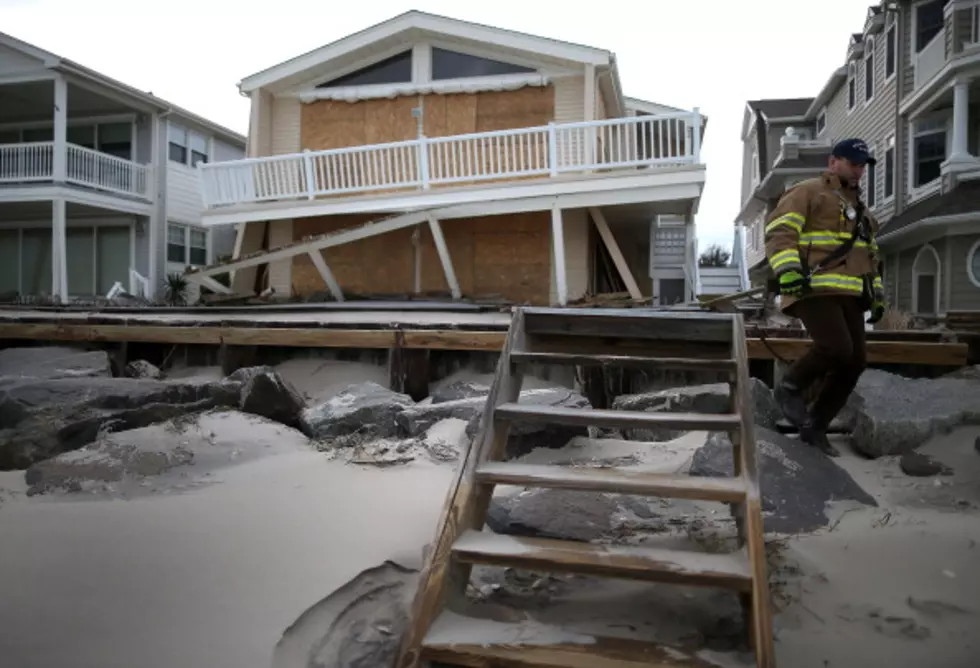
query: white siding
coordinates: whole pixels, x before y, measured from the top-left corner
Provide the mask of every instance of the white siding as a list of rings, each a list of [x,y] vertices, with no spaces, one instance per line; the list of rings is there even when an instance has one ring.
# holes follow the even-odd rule
[[[243,145],[235,145],[220,139],[213,140],[213,154],[210,158],[211,162],[218,162],[242,159],[245,157],[245,150]]]
[[[190,224],[200,224],[203,207],[196,170],[167,160],[167,218],[174,222]]]
[[[586,209],[570,209],[562,211],[565,252],[566,276],[568,296],[568,300],[576,300],[586,295],[589,284],[589,228],[591,220]],[[550,301],[553,305],[558,303],[557,288],[554,276],[553,258],[550,286]]]
[[[555,98],[554,107],[554,119],[557,124],[583,121],[585,117],[585,75],[555,78],[554,83]],[[579,149],[577,141],[569,140],[567,146],[558,145],[559,161],[567,161],[573,159]]]

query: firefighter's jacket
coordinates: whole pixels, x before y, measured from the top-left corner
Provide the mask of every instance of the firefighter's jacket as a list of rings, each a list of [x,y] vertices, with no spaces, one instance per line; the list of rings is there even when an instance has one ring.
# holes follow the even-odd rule
[[[862,296],[865,276],[871,276],[874,288],[882,290],[882,283],[878,268],[878,247],[875,239],[879,229],[878,221],[865,209],[865,238],[858,238],[848,254],[828,267],[814,271],[818,264],[854,234],[858,222],[847,215],[857,213],[858,191],[842,186],[836,175],[828,171],[821,176],[803,181],[786,191],[767,221],[765,232],[767,261],[776,276],[792,269],[809,276],[810,291],[803,298],[825,294]],[[781,297],[781,308],[785,309],[798,299],[785,295]]]

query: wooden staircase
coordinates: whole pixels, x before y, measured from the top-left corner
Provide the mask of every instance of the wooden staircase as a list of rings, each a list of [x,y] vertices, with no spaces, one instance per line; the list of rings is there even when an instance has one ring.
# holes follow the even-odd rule
[[[645,312],[634,309],[585,310],[526,308],[515,311],[478,434],[459,465],[413,604],[412,623],[404,637],[396,668],[418,668],[425,662],[471,667],[637,668],[710,666],[707,662],[673,648],[618,638],[598,638],[556,630],[545,641],[522,641],[515,625],[462,617],[452,611],[463,601],[472,566],[478,564],[733,589],[740,594],[757,668],[773,668],[775,662],[745,338],[741,315],[694,312]],[[739,536],[739,550],[728,555],[499,535],[482,530],[495,484],[641,495],[731,503]],[[590,469],[502,462],[510,424],[520,421],[607,427],[726,431],[734,444],[735,478],[710,478],[646,473],[621,469]],[[701,414],[582,409],[518,404],[525,366],[542,363],[568,365],[608,365],[652,369],[702,370],[726,373],[731,389],[729,414]]]

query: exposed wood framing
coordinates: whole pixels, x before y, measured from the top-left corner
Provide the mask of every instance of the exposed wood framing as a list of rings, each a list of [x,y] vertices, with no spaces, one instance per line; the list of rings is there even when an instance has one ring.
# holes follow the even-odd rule
[[[554,269],[558,303],[561,306],[566,306],[568,302],[567,272],[566,268],[563,220],[560,208],[557,203],[551,208],[553,265]]]
[[[429,214],[428,221],[429,225],[444,272],[447,284],[454,299],[460,299],[462,295],[454,270],[448,248],[439,222],[435,216]]]
[[[211,277],[205,276],[200,278],[201,285],[219,294],[224,294],[229,295],[234,293],[234,290],[228,287],[214,279]]]
[[[319,250],[311,250],[308,254],[312,262],[318,271],[321,277],[336,301],[344,301],[343,293],[333,274]]]
[[[397,332],[403,336],[402,347],[473,351],[499,351],[506,337],[505,330],[349,329],[206,326],[176,326],[140,324],[123,325],[51,323],[0,323],[0,339],[25,339],[61,341],[144,342],[175,344],[214,344],[295,347],[360,348],[389,348],[395,346]],[[967,362],[968,345],[964,343],[937,343],[917,341],[871,341],[867,342],[870,363],[915,364],[945,366],[964,366]],[[808,339],[775,338],[767,337],[764,343],[760,338],[747,338],[749,356],[754,359],[774,359],[773,351],[787,360],[797,359],[809,350],[811,343]],[[609,348],[609,341],[598,338],[597,343]]]
[[[589,212],[604,243],[632,299],[640,301],[644,298],[627,264],[620,248],[614,237],[600,208],[596,207],[590,207]],[[654,252],[652,246],[650,250],[651,256]]]

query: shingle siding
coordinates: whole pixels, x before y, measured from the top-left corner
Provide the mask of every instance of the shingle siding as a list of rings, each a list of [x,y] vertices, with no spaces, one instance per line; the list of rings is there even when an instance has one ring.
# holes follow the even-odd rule
[[[951,280],[950,287],[950,310],[980,310],[980,289],[970,279],[968,271],[968,264],[970,260],[970,254],[976,244],[980,243],[980,234],[960,235],[947,239],[951,245],[949,268]],[[978,246],[976,252],[980,253],[980,246]]]

